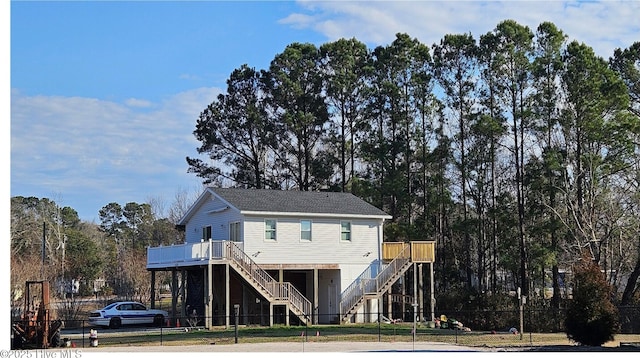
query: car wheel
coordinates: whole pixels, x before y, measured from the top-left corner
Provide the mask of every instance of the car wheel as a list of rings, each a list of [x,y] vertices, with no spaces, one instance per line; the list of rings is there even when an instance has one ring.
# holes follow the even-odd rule
[[[163,315],[156,315],[154,318],[153,323],[156,327],[160,327],[163,325],[164,321],[165,320]]]
[[[121,322],[120,318],[112,318],[109,323],[109,327],[113,329],[118,328],[121,326]]]

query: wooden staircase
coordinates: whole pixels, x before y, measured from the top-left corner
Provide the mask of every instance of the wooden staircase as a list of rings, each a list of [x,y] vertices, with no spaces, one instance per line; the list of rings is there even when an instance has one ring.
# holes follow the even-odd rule
[[[375,278],[370,278],[371,267],[369,268],[344,291],[340,303],[340,316],[341,322],[345,323],[350,322],[352,318],[355,314],[366,301],[368,299],[378,299],[405,273],[412,264],[411,255],[411,249],[409,245],[405,245],[400,251],[397,256],[378,273]]]
[[[250,258],[242,249],[232,242],[225,242],[225,256],[229,261],[231,267],[248,283],[253,287],[267,300],[272,303],[286,305],[290,311],[296,315],[303,324],[307,325],[311,323],[311,315],[312,305],[310,301],[303,295],[289,282],[278,282]]]

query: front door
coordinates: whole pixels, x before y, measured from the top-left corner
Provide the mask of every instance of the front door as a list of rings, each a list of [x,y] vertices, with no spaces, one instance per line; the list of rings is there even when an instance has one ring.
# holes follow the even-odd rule
[[[337,286],[334,284],[330,284],[328,287],[328,307],[329,321],[332,322],[338,314],[338,305],[339,303],[337,301],[338,297],[337,292]]]

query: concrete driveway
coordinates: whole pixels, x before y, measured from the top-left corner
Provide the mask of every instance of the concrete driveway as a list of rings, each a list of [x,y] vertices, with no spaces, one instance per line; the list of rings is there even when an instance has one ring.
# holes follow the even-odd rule
[[[333,341],[331,342],[279,342],[257,343],[247,343],[216,345],[205,342],[201,345],[178,346],[168,345],[158,346],[96,347],[84,348],[82,352],[190,352],[364,352],[476,352],[487,351],[487,349],[476,348],[436,342],[355,342]]]

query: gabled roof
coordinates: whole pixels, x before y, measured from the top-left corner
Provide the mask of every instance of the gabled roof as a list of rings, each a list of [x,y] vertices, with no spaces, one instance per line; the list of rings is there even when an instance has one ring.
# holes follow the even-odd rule
[[[227,204],[244,214],[308,215],[321,216],[334,216],[367,217],[385,219],[392,218],[388,214],[350,193],[336,192],[315,192],[307,191],[228,188],[217,188],[209,187],[190,209],[180,223],[185,223],[209,195],[214,195]]]

